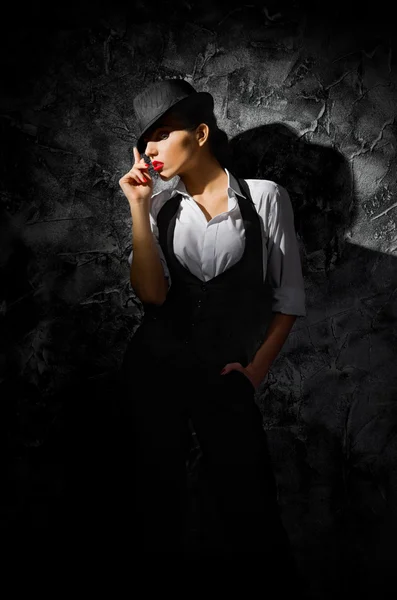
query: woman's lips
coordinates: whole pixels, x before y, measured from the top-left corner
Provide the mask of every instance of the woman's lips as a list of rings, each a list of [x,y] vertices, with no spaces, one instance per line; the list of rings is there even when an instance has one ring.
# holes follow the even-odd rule
[[[154,169],[154,170],[158,171],[162,169],[164,165],[164,163],[157,161],[152,161],[152,165]]]

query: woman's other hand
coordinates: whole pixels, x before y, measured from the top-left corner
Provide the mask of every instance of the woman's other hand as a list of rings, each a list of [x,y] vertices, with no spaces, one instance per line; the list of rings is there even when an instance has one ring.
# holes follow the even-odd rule
[[[247,367],[242,367],[241,363],[235,362],[237,363],[228,363],[221,372],[221,375],[226,375],[232,371],[237,370],[241,372],[249,379],[253,386],[256,393],[264,377],[258,373],[248,365]]]

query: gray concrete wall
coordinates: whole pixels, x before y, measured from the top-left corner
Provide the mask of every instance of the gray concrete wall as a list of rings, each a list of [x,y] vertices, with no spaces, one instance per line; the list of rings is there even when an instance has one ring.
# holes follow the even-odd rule
[[[381,5],[375,12],[332,4],[326,16],[309,5],[255,2],[245,6],[165,2],[160,15],[142,4],[132,10],[109,8],[94,16],[82,10],[59,16],[53,8],[46,20],[32,11],[21,25],[10,26],[3,37],[2,59],[5,82],[1,100],[0,122],[2,142],[1,211],[1,383],[11,493],[5,504],[3,524],[48,524],[47,499],[59,497],[64,477],[50,461],[36,458],[64,435],[66,444],[74,445],[61,426],[66,405],[81,420],[80,439],[94,435],[96,449],[106,438],[106,428],[93,434],[93,427],[111,399],[104,392],[143,313],[130,285],[127,259],[132,245],[130,209],[118,186],[118,179],[131,167],[136,128],[131,99],[147,83],[165,77],[183,77],[201,91],[213,93],[219,124],[231,138],[238,176],[272,178],[290,191],[301,250],[307,296],[308,317],[298,319],[288,340],[258,394],[274,462],[285,523],[305,573],[309,573],[319,597],[331,597],[345,578],[356,579],[356,592],[377,581],[395,555],[392,539],[397,516],[396,439],[397,190],[396,171],[396,46],[389,15]],[[34,493],[40,476],[47,484]],[[80,388],[86,393],[77,401],[75,396]]]

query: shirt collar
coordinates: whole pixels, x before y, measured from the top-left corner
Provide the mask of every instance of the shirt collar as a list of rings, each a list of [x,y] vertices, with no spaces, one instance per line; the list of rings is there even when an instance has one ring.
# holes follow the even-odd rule
[[[224,169],[228,177],[228,185],[227,189],[229,200],[229,211],[235,205],[236,201],[236,194],[240,195],[241,197],[245,198],[245,196],[242,192],[236,179],[233,174],[228,171],[225,167]],[[183,182],[180,178],[172,192],[171,197],[178,193],[180,193],[188,198],[192,198],[190,197]],[[235,201],[231,203],[230,200]]]

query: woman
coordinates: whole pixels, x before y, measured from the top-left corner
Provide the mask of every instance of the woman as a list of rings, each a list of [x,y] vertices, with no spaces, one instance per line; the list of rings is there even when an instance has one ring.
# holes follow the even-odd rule
[[[253,397],[283,345],[297,316],[305,315],[304,288],[291,204],[286,190],[268,180],[237,180],[227,168],[227,136],[217,128],[212,95],[197,91],[185,81],[172,79],[153,83],[133,100],[140,131],[132,169],[118,181],[131,207],[133,234],[130,281],[145,310],[144,318],[126,351],[123,366],[123,381],[133,419],[136,463],[136,517],[134,524],[139,535],[137,548],[145,553],[186,551],[186,462],[190,439],[189,418],[198,437],[211,495],[214,521],[206,540],[202,540],[202,554],[235,558],[240,553],[253,553],[279,564],[288,556],[288,543],[280,520],[275,487],[260,411]],[[165,189],[153,195],[154,168],[165,183],[178,175],[180,179],[174,190]]]

